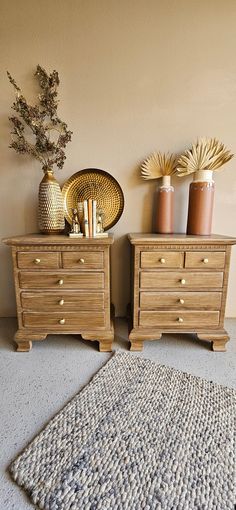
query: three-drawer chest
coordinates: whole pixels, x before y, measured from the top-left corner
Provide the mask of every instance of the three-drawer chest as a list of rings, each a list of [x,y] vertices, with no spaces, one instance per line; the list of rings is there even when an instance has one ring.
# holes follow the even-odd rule
[[[3,241],[12,247],[18,323],[18,330],[15,336],[18,351],[30,351],[32,344],[32,340],[44,340],[48,334],[80,334],[84,340],[98,340],[100,351],[111,351],[114,332],[111,310],[110,289],[110,247],[113,242],[113,236],[101,238],[71,238],[65,235],[49,236],[36,234],[10,238]]]
[[[160,339],[163,333],[195,333],[200,340],[207,340],[211,342],[214,351],[225,351],[225,345],[229,338],[224,328],[224,321],[230,259],[231,245],[236,244],[236,239],[230,237],[216,235],[206,236],[143,234],[129,234],[129,240],[132,246],[131,265],[131,308],[130,315],[131,323],[129,337],[131,344],[131,350],[142,350],[144,340]]]

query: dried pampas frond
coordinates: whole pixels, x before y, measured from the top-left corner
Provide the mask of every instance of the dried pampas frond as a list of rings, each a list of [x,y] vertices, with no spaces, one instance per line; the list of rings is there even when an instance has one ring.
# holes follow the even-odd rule
[[[155,152],[144,161],[141,166],[141,176],[145,179],[157,179],[164,176],[169,176],[173,175],[176,171],[177,161],[175,154],[163,153],[159,152],[157,153]]]
[[[177,168],[177,175],[181,177],[192,173],[201,170],[210,170],[215,171],[232,159],[234,155],[228,150],[226,148],[223,143],[219,142],[216,138],[206,139],[207,138],[202,138],[197,141],[197,143],[192,145],[191,149],[185,151],[183,155],[179,158]]]

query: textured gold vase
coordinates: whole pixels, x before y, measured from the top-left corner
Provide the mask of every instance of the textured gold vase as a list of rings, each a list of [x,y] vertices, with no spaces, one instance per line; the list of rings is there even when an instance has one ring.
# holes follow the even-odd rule
[[[40,231],[45,234],[56,234],[61,232],[65,229],[65,224],[62,195],[60,185],[56,180],[51,169],[47,169],[44,174],[44,176],[39,186],[38,205],[38,222]]]

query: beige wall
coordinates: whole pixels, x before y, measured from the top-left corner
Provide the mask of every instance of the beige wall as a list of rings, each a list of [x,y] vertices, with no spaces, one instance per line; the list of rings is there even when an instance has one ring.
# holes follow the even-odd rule
[[[60,114],[74,132],[72,143],[68,147],[64,170],[57,173],[60,183],[77,170],[90,167],[105,169],[117,178],[124,190],[126,206],[123,216],[114,229],[116,240],[112,254],[113,276],[113,299],[118,314],[124,314],[129,297],[128,281],[129,269],[129,255],[126,233],[130,231],[150,231],[153,194],[156,185],[140,181],[138,170],[139,163],[154,149],[181,151],[200,135],[216,136],[236,153],[236,0],[0,0],[1,93],[0,120],[1,124],[0,217],[2,237],[36,231],[36,213],[37,191],[41,173],[38,163],[9,151],[9,124],[7,119],[13,99],[13,93],[5,73],[8,68],[30,100],[34,100],[36,88],[32,75],[38,62],[48,70],[57,69],[61,78],[60,97]],[[213,232],[236,236],[236,158],[216,178],[216,195]],[[0,246],[1,283],[0,288],[0,314],[4,316],[15,314],[13,283],[8,247]],[[188,182],[176,180],[176,231],[185,231]],[[236,317],[236,254],[234,249],[232,260],[227,315]]]

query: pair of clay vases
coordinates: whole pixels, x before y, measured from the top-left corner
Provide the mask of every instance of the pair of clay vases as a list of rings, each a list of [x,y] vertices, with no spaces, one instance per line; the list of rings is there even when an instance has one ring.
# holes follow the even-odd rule
[[[189,199],[188,210],[187,233],[189,235],[209,235],[211,234],[215,187],[213,179],[213,172],[210,170],[195,171],[193,180],[189,188]],[[157,191],[157,198],[155,224],[155,232],[162,234],[170,234],[174,232],[174,188],[171,184],[171,176],[163,176],[161,185]]]

